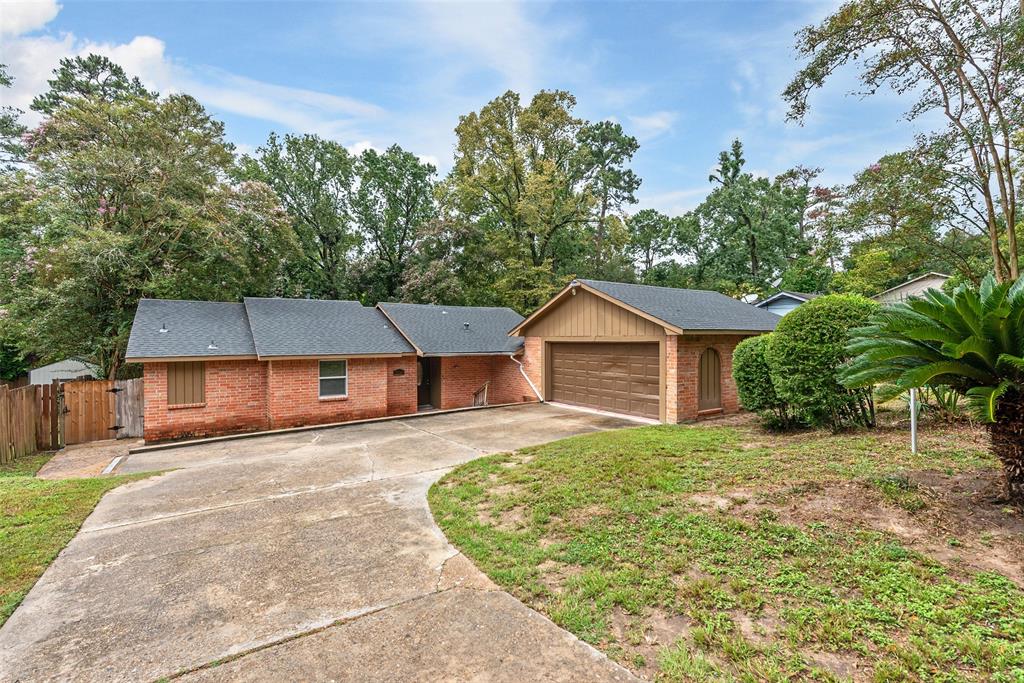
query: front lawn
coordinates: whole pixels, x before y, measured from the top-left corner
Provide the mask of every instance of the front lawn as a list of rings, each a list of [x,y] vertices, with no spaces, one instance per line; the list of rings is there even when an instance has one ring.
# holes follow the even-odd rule
[[[149,475],[134,475],[48,481],[33,477],[52,454],[38,454],[17,459],[9,465],[0,466],[0,626],[6,621],[45,570],[77,532],[83,522],[106,492],[123,484]]]
[[[1024,677],[1024,521],[1019,512],[990,502],[998,491],[998,466],[986,453],[984,433],[969,428],[928,425],[919,456],[909,454],[905,429],[835,435],[824,432],[774,436],[742,421],[731,426],[655,426],[588,435],[473,461],[444,476],[429,492],[433,514],[449,539],[504,589],[641,675],[662,680],[976,680],[1021,681]]]

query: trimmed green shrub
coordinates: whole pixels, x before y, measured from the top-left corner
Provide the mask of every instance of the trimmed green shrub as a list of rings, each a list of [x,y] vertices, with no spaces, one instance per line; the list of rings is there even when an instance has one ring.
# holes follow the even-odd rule
[[[733,352],[732,371],[740,401],[745,409],[758,413],[769,427],[782,429],[793,425],[788,405],[778,397],[774,387],[765,353],[771,334],[746,339],[738,344]]]
[[[781,319],[767,344],[766,356],[774,389],[779,399],[786,402],[801,421],[814,425],[825,425],[837,428],[853,424],[872,426],[874,422],[874,408],[870,389],[848,389],[838,382],[840,371],[849,358],[846,348],[852,328],[862,327],[879,307],[877,303],[858,295],[843,294],[824,296],[805,303]]]

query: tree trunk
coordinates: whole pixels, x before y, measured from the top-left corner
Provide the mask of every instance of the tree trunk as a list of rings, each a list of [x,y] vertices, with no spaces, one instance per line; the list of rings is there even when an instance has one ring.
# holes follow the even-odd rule
[[[992,451],[1001,462],[1004,476],[1005,496],[1012,502],[1024,508],[1024,394],[1016,391],[1005,394],[997,410],[996,421],[988,426],[992,444]]]

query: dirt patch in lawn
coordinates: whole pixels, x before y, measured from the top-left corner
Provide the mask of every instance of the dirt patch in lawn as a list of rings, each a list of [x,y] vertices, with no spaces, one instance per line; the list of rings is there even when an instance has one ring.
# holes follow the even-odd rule
[[[966,576],[969,571],[987,571],[1000,573],[1024,588],[1024,517],[1019,510],[1002,504],[999,499],[1000,475],[994,469],[949,475],[934,471],[911,472],[896,480],[912,502],[910,511],[899,506],[906,498],[892,500],[882,493],[889,480],[844,482],[819,486],[813,494],[802,488],[782,504],[750,502],[748,492],[742,492],[739,498],[748,502],[736,505],[737,496],[725,494],[719,499],[731,502],[730,512],[752,518],[761,511],[767,509],[777,512],[781,523],[805,526],[815,522],[844,527],[863,527],[894,535],[908,547],[936,559],[961,576]]]

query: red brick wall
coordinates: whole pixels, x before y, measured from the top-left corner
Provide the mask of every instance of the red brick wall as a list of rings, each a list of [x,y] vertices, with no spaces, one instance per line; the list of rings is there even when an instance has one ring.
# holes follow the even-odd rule
[[[441,409],[448,409],[473,406],[473,393],[482,387],[485,382],[490,382],[488,389],[488,404],[510,403],[535,400],[535,396],[513,361],[507,356],[456,356],[441,358]]]
[[[236,432],[260,430],[268,427],[266,398],[267,376],[266,363],[253,360],[207,361],[205,365],[205,404],[201,406],[183,407],[168,407],[167,402],[167,363],[147,363],[144,367],[144,437],[146,441],[192,438]]]
[[[399,415],[417,412],[417,360],[415,356],[404,356],[399,358],[389,359],[387,363],[387,415]]]
[[[380,417],[388,414],[388,358],[348,359],[348,397],[323,399],[319,398],[319,364],[317,360],[283,360],[271,361],[268,373],[268,407],[272,429]]]
[[[713,348],[719,353],[721,364],[722,413],[738,413],[739,405],[735,384],[732,375],[732,356],[736,345],[747,336],[739,335],[671,336],[666,338],[666,395],[666,421],[673,423],[698,418],[698,387],[699,359],[705,349]]]

